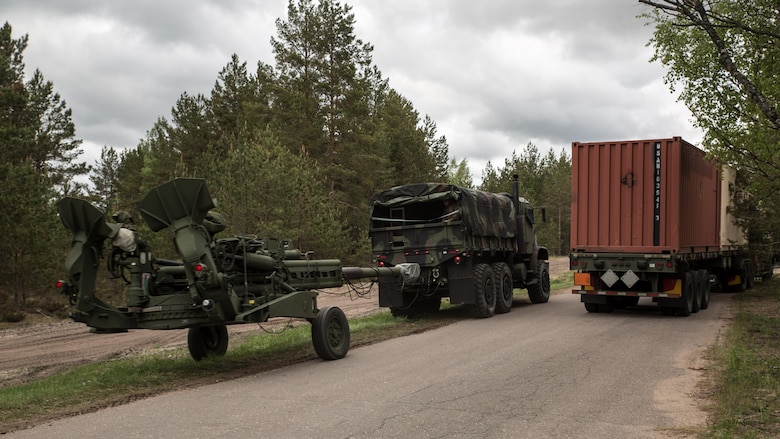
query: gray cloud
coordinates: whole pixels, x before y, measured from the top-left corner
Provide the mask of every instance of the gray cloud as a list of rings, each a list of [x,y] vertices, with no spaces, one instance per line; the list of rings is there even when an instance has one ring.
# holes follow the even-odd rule
[[[356,36],[374,46],[374,61],[395,90],[411,100],[421,115],[430,115],[449,141],[451,156],[468,159],[477,178],[488,159],[497,164],[532,140],[543,148],[565,149],[573,141],[602,140],[680,135],[697,142],[700,135],[691,125],[688,114],[663,85],[663,68],[648,61],[653,52],[646,45],[653,31],[637,16],[645,10],[637,2],[606,0],[576,1],[487,0],[480,2],[461,0],[357,0],[349,2],[356,17]],[[182,94],[210,93],[218,73],[234,52],[253,69],[257,62],[274,63],[269,40],[276,34],[275,19],[286,18],[287,0],[180,0],[174,1],[4,0],[0,10],[12,26],[16,37],[29,33],[30,41],[24,57],[29,70],[39,68],[72,109],[79,137],[84,139],[87,160],[97,159],[101,146],[134,147],[158,117],[169,117],[171,108]]]

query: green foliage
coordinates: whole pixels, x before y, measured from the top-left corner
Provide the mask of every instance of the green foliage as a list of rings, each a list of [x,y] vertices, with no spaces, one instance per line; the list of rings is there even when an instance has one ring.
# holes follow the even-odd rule
[[[771,235],[763,237],[771,242],[778,241],[776,220],[780,215],[780,118],[780,83],[776,80],[780,71],[780,33],[777,25],[780,14],[775,0],[721,0],[717,1],[639,0],[654,8],[643,16],[655,24],[655,32],[650,42],[655,48],[654,60],[659,60],[667,69],[666,81],[673,91],[680,89],[680,98],[694,114],[696,125],[705,132],[704,145],[709,154],[722,163],[735,167],[745,174],[742,189],[751,193],[751,203],[760,216],[742,219],[742,223],[758,229],[747,232],[753,236]],[[751,214],[750,209],[738,209],[736,215]]]
[[[59,196],[81,193],[81,186],[73,178],[87,172],[87,164],[75,161],[79,153],[80,140],[74,138],[75,128],[71,120],[71,112],[39,70],[35,70],[30,79],[25,81],[24,73],[23,52],[27,48],[28,36],[13,39],[11,26],[6,22],[0,29],[0,145],[0,202],[5,207],[0,214],[0,228],[3,232],[3,238],[0,242],[0,263],[5,267],[5,274],[0,280],[0,313],[11,308],[23,309],[29,296],[52,291],[51,284],[64,259],[68,238],[58,220],[51,202]]]
[[[456,185],[468,188],[474,188],[474,184],[468,167],[468,163],[467,159],[463,159],[459,162],[454,158],[452,158],[449,163],[444,181]]]
[[[206,172],[213,176],[209,181],[210,191],[218,203],[217,210],[228,219],[228,228],[224,236],[254,234],[262,237],[272,237],[282,239],[292,239],[297,247],[307,251],[314,251],[320,257],[337,258],[352,251],[354,243],[344,231],[343,208],[321,192],[322,172],[317,164],[303,153],[293,154],[278,143],[268,131],[262,131],[251,136],[245,135],[247,141],[235,145],[226,151],[211,151],[214,155]]]
[[[410,102],[391,89],[371,61],[372,46],[354,36],[354,17],[349,6],[333,1],[294,0],[289,2],[287,19],[277,19],[277,35],[271,40],[276,66],[259,63],[254,73],[235,54],[221,71],[209,96],[182,94],[173,108],[170,119],[160,117],[137,148],[123,152],[118,166],[102,162],[92,176],[94,181],[105,180],[110,169],[116,168],[116,203],[103,199],[98,205],[113,206],[132,212],[146,191],[178,175],[204,177],[212,190],[219,193],[220,210],[241,207],[248,217],[239,210],[229,212],[232,223],[244,233],[258,233],[294,238],[301,247],[311,244],[319,252],[354,261],[368,260],[368,198],[377,191],[396,184],[433,180],[442,177],[448,160],[446,139],[436,133],[436,124],[427,117],[422,121]],[[155,247],[166,244],[140,226],[138,231]],[[96,184],[95,199],[110,196]]]
[[[92,186],[89,192],[89,199],[99,208],[108,213],[112,213],[119,210],[118,201],[118,186],[119,182],[118,175],[120,163],[120,157],[114,148],[104,146],[101,151],[101,156],[97,164],[93,168],[90,175]]]
[[[738,172],[734,186],[730,189],[735,205],[729,207],[729,211],[734,215],[737,224],[745,231],[748,242],[748,247],[750,254],[755,256],[760,262],[771,263],[776,254],[780,254],[780,236],[777,231],[780,230],[780,217],[771,213],[780,211],[780,197],[766,196],[762,198],[754,196],[755,186],[750,183],[758,177],[743,170]]]
[[[780,294],[777,280],[757,285],[755,289],[735,297],[736,310],[735,317],[723,341],[711,350],[711,358],[715,367],[709,374],[714,402],[706,437],[719,438],[746,437],[761,438],[775,438],[780,432],[780,399],[777,392],[780,387],[780,334]]]

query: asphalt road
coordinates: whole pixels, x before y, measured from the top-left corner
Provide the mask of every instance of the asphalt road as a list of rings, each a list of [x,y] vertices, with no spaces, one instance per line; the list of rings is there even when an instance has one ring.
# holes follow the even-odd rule
[[[9,434],[12,438],[232,438],[236,437],[279,438],[665,438],[664,429],[700,425],[706,418],[693,395],[702,368],[706,366],[701,354],[715,341],[727,322],[729,295],[713,294],[710,308],[688,318],[664,316],[654,307],[608,314],[587,314],[575,294],[555,294],[547,304],[517,305],[510,313],[483,320],[468,319],[436,330],[350,350],[346,358],[332,362],[312,361],[265,373],[193,389],[171,393]]]

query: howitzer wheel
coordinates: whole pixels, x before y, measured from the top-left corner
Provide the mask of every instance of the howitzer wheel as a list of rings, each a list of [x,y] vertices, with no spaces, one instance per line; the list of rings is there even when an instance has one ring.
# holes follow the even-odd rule
[[[228,345],[228,332],[225,325],[217,325],[213,326],[191,327],[188,332],[188,348],[193,359],[198,361],[210,355],[222,356],[226,353]]]
[[[316,317],[312,322],[312,340],[314,349],[320,358],[324,360],[334,360],[342,358],[346,355],[349,348],[350,340],[350,331],[348,321],[345,315],[341,309],[337,307],[326,307],[320,309]]]

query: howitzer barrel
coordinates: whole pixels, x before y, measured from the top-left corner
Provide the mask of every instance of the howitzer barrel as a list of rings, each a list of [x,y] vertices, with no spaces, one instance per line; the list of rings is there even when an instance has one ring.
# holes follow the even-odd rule
[[[343,267],[342,272],[345,278],[350,279],[357,279],[379,277],[400,277],[406,282],[413,282],[419,277],[420,271],[419,265],[415,263],[404,263],[391,267],[371,267],[367,268],[359,267]]]

